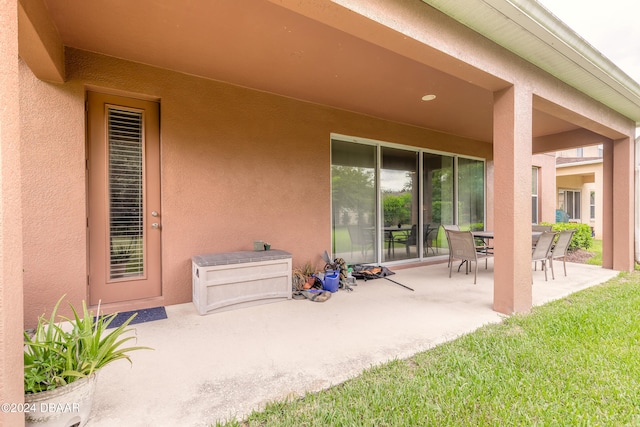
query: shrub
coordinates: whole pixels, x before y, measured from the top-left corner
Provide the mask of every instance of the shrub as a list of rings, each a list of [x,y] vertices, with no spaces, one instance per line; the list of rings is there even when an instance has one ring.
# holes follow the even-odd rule
[[[553,227],[553,231],[557,231],[557,232],[570,229],[574,229],[575,231],[572,237],[572,240],[569,246],[569,250],[583,249],[588,250],[592,244],[592,235],[591,228],[588,224],[574,223],[541,223],[541,225],[550,225]]]

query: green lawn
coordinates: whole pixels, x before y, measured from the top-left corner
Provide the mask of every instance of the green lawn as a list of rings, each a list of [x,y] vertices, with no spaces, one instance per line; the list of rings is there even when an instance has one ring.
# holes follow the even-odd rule
[[[367,370],[359,377],[324,391],[286,402],[273,402],[264,411],[252,413],[244,422],[229,422],[229,426],[617,426],[640,426],[640,327],[640,271],[620,276],[606,283],[534,309],[527,315],[515,315],[498,324],[486,326],[474,332],[405,360],[399,360]]]
[[[591,246],[588,251],[594,253],[594,256],[587,260],[586,263],[592,265],[602,265],[602,241],[593,239]],[[640,264],[635,263],[635,270],[640,271]]]
[[[602,265],[602,241],[593,239],[591,247],[587,250],[595,254],[592,258],[588,259],[586,263],[592,265]]]

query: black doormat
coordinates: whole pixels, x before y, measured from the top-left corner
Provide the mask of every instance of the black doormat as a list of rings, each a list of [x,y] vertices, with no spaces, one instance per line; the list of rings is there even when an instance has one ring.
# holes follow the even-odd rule
[[[125,312],[118,313],[109,325],[108,328],[113,328],[121,326],[131,315],[137,312],[137,316],[129,323],[129,325],[153,321],[156,320],[166,319],[167,317],[165,307],[155,307],[155,308],[136,310]]]

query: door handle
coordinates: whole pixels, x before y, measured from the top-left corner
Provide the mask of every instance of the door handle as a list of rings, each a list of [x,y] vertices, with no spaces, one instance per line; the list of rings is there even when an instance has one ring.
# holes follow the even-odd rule
[[[159,229],[161,228],[159,224],[160,223],[152,223],[151,226],[153,229]]]

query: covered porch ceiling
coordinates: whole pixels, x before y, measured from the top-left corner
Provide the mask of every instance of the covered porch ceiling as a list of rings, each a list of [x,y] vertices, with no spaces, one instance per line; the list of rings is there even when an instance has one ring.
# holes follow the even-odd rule
[[[148,0],[125,2],[118,0],[43,0],[47,14],[65,46],[89,51],[306,101],[487,142],[493,140],[493,91],[506,87],[507,83],[332,2],[310,2],[309,9],[322,9],[323,20],[312,19],[292,9],[289,1],[257,1],[250,4],[233,0],[156,1]],[[573,131],[580,128],[580,122],[568,116],[556,115],[544,109],[534,109],[533,136],[537,137]],[[377,36],[365,39],[342,29],[354,25],[360,26],[359,34],[375,32]],[[450,18],[425,3],[414,0],[444,21]],[[397,52],[414,51],[419,48],[420,61]],[[433,101],[422,101],[424,95],[436,95]]]

